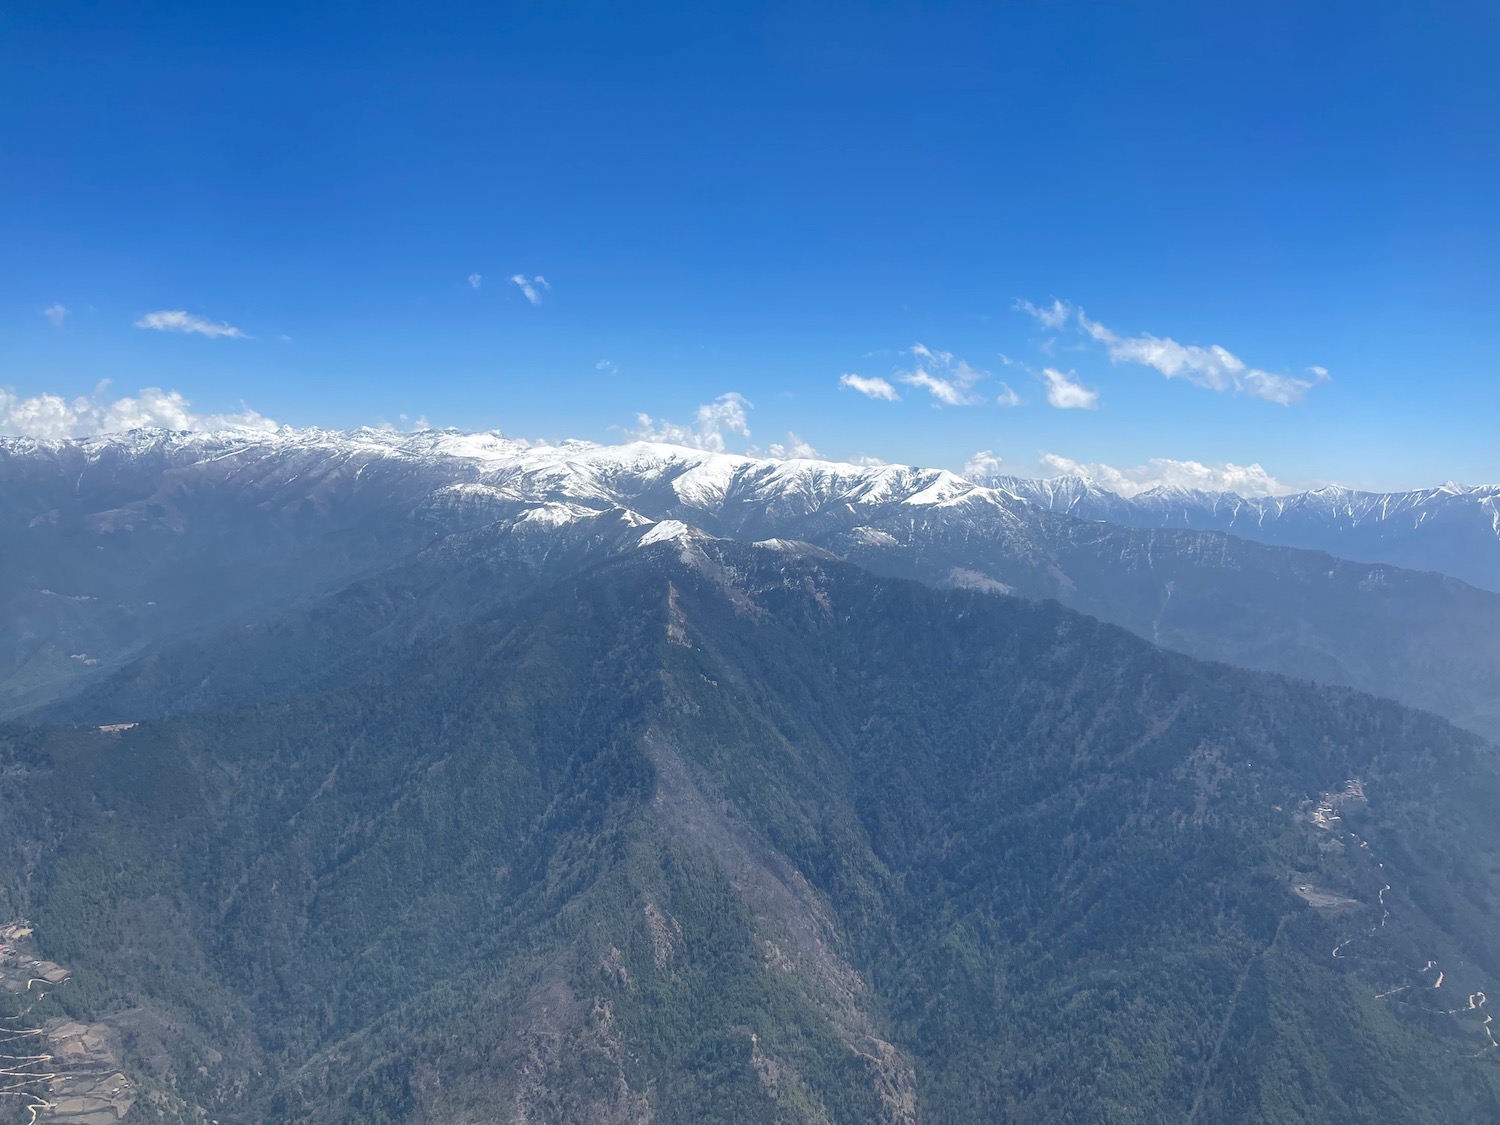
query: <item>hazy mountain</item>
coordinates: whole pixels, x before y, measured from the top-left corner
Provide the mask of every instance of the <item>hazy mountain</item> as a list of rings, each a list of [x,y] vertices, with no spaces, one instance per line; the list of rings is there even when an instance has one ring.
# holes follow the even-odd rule
[[[78,717],[129,718],[158,706],[221,706],[312,682],[331,684],[396,650],[634,544],[657,522],[673,520],[739,540],[802,540],[883,573],[1061,601],[1192,655],[1358,687],[1436,711],[1484,733],[1500,729],[1500,597],[1439,576],[1255,544],[1220,533],[1126,528],[1071,518],[939,470],[756,459],[655,444],[531,446],[489,434],[286,431],[275,434],[138,434],[61,444],[0,443],[0,530],[13,546],[0,561],[0,588],[10,624],[0,638],[0,691],[13,712],[89,687],[98,691]],[[127,684],[102,681],[128,664]]]
[[[1500,1115],[1484,995],[1496,989],[1500,779],[1493,750],[1441,721],[1370,697],[1192,661],[1061,607],[882,578],[791,543],[753,547],[658,523],[650,539],[329,692],[112,730],[13,726],[0,733],[3,908],[32,918],[44,951],[75,972],[58,999],[121,1043],[143,1119],[354,1122],[1098,1122],[1457,1122]]]
[[[1500,485],[1469,487],[1450,483],[1434,489],[1389,493],[1364,492],[1331,486],[1309,492],[1273,497],[1252,497],[1174,487],[1155,488],[1126,499],[1079,476],[1039,480],[1002,476],[986,482],[1035,504],[1082,518],[1126,526],[1223,531],[1265,543],[1326,551],[1344,558],[1440,572],[1490,590],[1500,590]]]

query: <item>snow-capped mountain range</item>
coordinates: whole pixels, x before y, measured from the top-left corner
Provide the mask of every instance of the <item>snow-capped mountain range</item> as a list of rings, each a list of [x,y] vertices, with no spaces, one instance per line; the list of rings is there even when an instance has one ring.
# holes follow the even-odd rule
[[[852,514],[898,504],[911,508],[979,507],[997,514],[1016,512],[1019,502],[1082,519],[1132,527],[1220,531],[1256,541],[1328,552],[1343,558],[1434,571],[1500,591],[1500,485],[1466,486],[1450,483],[1434,488],[1386,494],[1335,487],[1265,498],[1164,486],[1126,498],[1080,476],[1037,479],[1003,476],[970,480],[947,470],[895,465],[868,466],[806,459],[772,460],[651,442],[605,445],[580,441],[542,446],[487,432],[283,429],[277,431],[235,430],[192,432],[135,431],[66,442],[0,437],[0,457],[13,471],[20,460],[74,466],[82,474],[115,464],[158,465],[177,486],[195,477],[232,476],[263,489],[315,478],[371,474],[399,492],[424,492],[432,505],[556,502],[587,510],[616,505],[659,519],[661,512],[685,510],[712,524],[738,525],[801,515]]]
[[[1435,488],[1390,493],[1368,492],[1333,486],[1290,495],[1255,497],[1174,487],[1156,488],[1125,498],[1079,476],[1032,480],[1003,475],[983,482],[1040,506],[1082,518],[1130,526],[1222,531],[1262,542],[1325,551],[1343,557],[1437,571],[1491,590],[1500,590],[1500,485],[1469,486],[1447,483]]]
[[[1500,545],[1479,493],[1430,494],[1427,504],[1455,503],[1440,516],[1412,515],[1418,501],[1385,504],[1390,535],[1355,538],[1377,524],[1366,502],[1326,505],[1321,546],[1374,543],[1351,561],[1240,538],[1256,528],[1294,525],[1234,516],[1233,534],[1180,526],[1183,511],[1236,512],[1230,499],[1120,500],[1081,482],[971,481],[947,470],[764,459],[655,443],[534,445],[490,433],[285,430],[196,433],[137,432],[64,442],[0,438],[0,711],[18,711],[65,696],[155,650],[220,627],[236,630],[232,653],[261,637],[259,668],[282,667],[297,677],[373,643],[407,643],[624,551],[711,536],[762,544],[772,550],[815,550],[883,575],[1058,601],[1190,655],[1358,687],[1435,710],[1481,730],[1500,729],[1500,596],[1438,575],[1371,563],[1399,551],[1427,571],[1477,573]],[[296,663],[277,647],[280,636],[299,638]],[[204,680],[196,660],[179,661],[179,674]],[[1469,551],[1446,561],[1444,551],[1461,538]]]
[[[681,504],[706,513],[741,504],[811,511],[833,502],[867,507],[895,501],[920,505],[952,503],[966,497],[994,502],[1012,499],[945,470],[892,465],[871,467],[811,460],[770,460],[651,442],[604,445],[579,440],[542,446],[490,433],[355,431],[286,428],[279,431],[158,432],[135,431],[68,442],[0,438],[0,457],[72,466],[85,473],[120,465],[158,465],[175,480],[231,474],[268,484],[279,476],[290,483],[315,466],[321,475],[351,470],[418,482],[435,490],[451,485],[451,498],[525,502],[561,501],[585,505]]]

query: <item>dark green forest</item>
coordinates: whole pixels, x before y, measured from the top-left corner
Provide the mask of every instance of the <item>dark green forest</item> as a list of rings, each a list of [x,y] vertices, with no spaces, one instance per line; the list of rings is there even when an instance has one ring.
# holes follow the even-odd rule
[[[77,723],[13,724],[0,732],[3,911],[33,921],[40,948],[75,974],[49,1005],[116,1027],[130,1064],[161,1098],[139,1102],[130,1119],[238,1122],[734,1122],[1150,1123],[1455,1122],[1500,1119],[1500,1061],[1471,995],[1497,989],[1500,772],[1490,746],[1440,719],[1359,693],[1191,661],[1059,606],[889,580],[812,553],[713,542],[657,544],[535,591],[324,690],[290,695],[272,674],[260,698],[233,709],[151,718],[116,733]]]

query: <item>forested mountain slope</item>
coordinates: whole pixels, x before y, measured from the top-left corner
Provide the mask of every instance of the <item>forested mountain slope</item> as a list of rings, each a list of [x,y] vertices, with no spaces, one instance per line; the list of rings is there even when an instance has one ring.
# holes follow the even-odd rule
[[[882,578],[793,545],[750,547],[659,524],[654,540],[567,577],[335,690],[241,709],[143,721],[128,730],[10,725],[0,737],[5,909],[31,918],[46,952],[76,970],[67,1005],[120,1028],[130,1068],[164,1096],[134,1112],[207,1112],[220,1121],[477,1122],[1455,1122],[1500,1116],[1483,992],[1495,991],[1499,776],[1493,749],[1433,717],[1366,696],[1192,661],[1061,607]]]

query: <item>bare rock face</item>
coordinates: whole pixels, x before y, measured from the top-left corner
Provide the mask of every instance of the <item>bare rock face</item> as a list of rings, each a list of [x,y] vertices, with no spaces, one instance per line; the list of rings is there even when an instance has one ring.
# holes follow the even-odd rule
[[[526,1021],[502,1049],[503,1071],[512,1074],[508,1120],[513,1125],[540,1125],[572,1121],[592,1121],[607,1125],[650,1125],[654,1118],[648,1095],[632,1089],[623,1071],[624,1048],[609,1001],[601,998],[581,999],[564,983],[554,980],[538,986],[525,1000]]]

